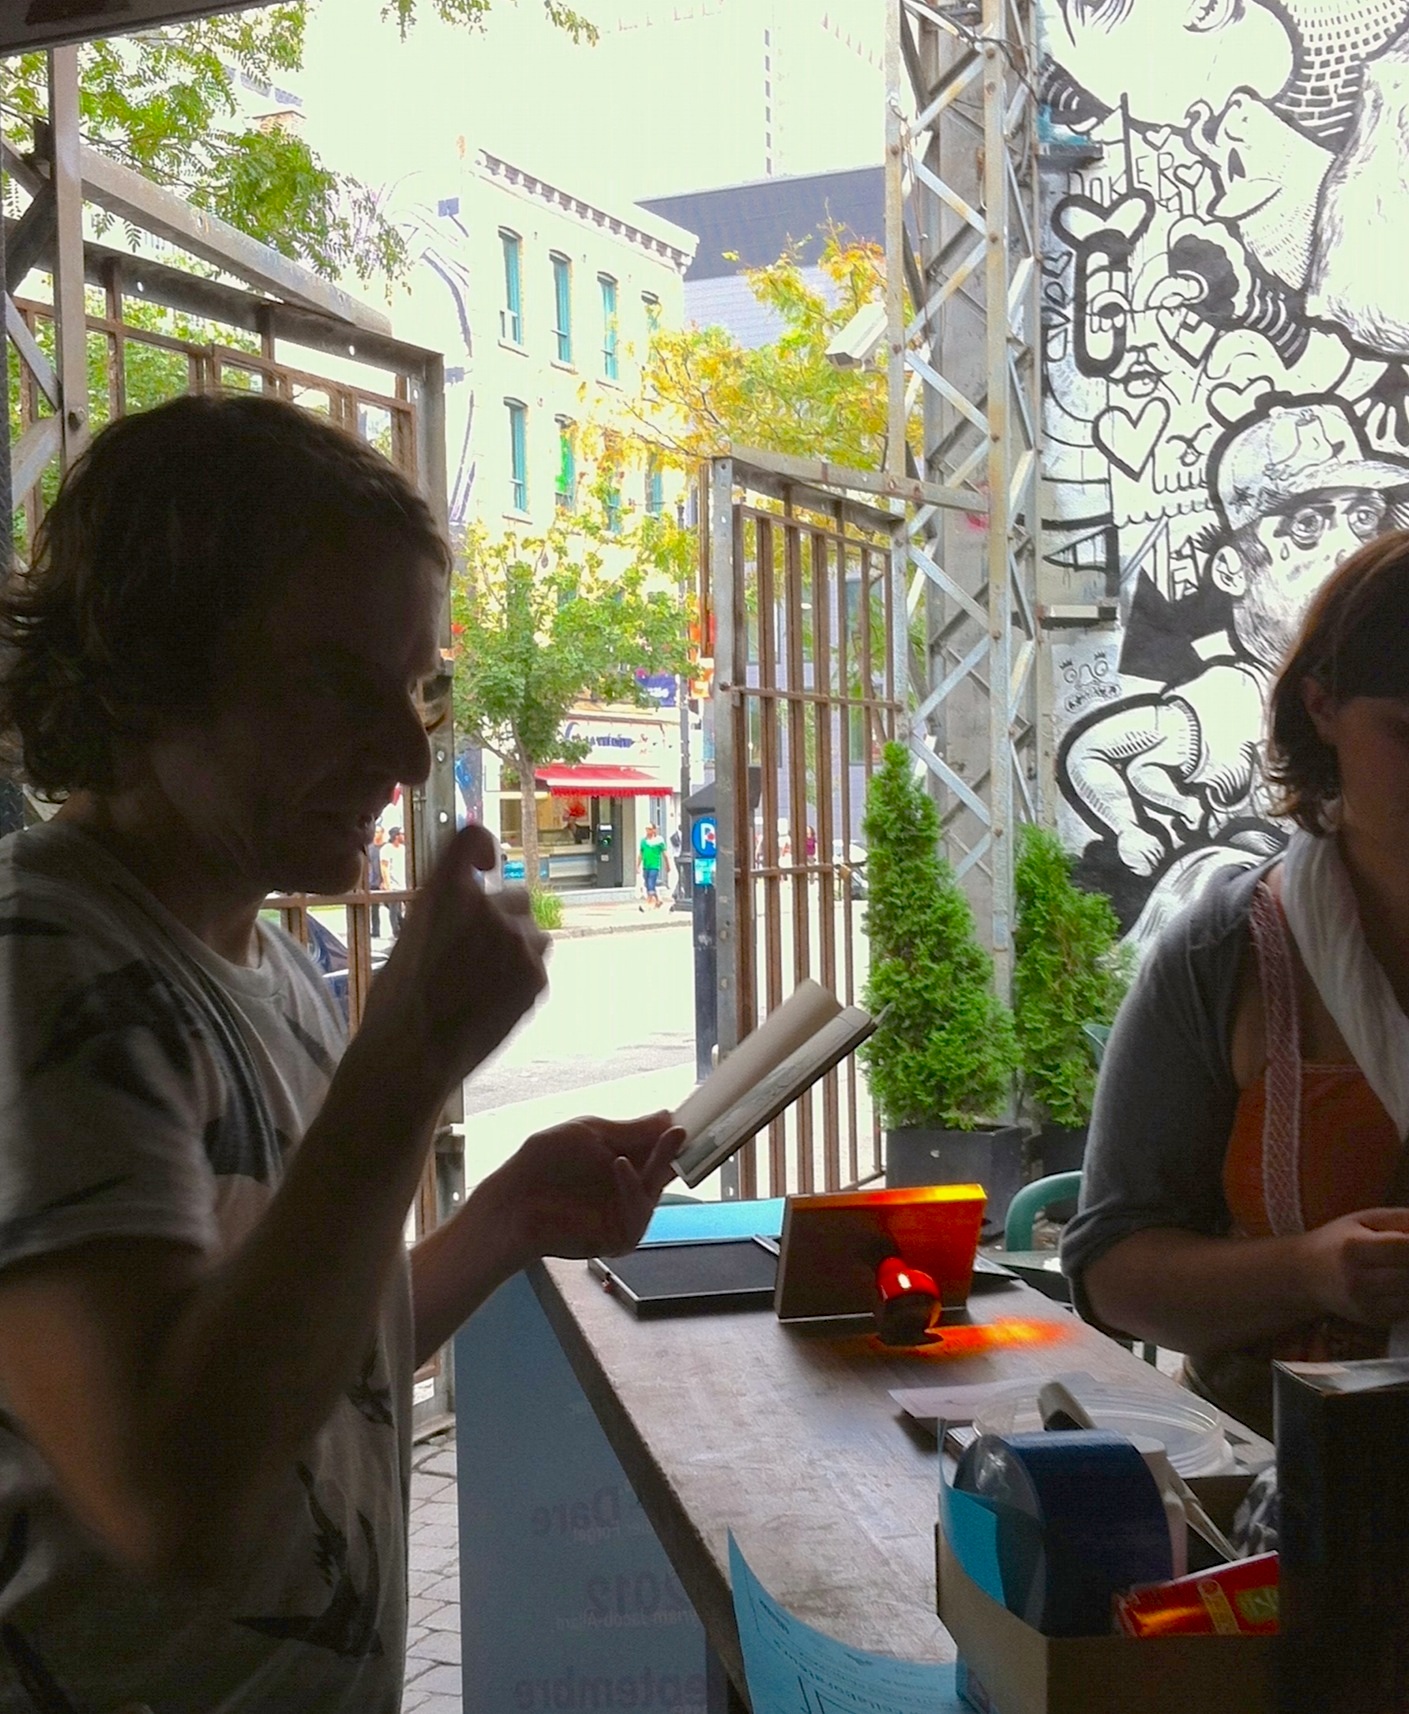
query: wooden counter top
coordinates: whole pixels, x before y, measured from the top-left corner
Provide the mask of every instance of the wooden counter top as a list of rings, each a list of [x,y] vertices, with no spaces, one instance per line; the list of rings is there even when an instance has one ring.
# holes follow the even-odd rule
[[[727,1535],[731,1529],[766,1588],[800,1619],[853,1646],[918,1660],[952,1660],[954,1647],[935,1614],[934,1538],[940,1464],[934,1438],[911,1423],[888,1395],[888,1389],[1086,1370],[1097,1378],[1161,1396],[1188,1397],[1175,1383],[1028,1286],[1002,1283],[971,1296],[968,1317],[975,1324],[1014,1318],[1063,1328],[1060,1342],[1011,1345],[978,1358],[940,1359],[884,1349],[868,1336],[827,1337],[786,1328],[768,1311],[637,1321],[579,1262],[548,1261],[529,1273],[542,1307],[732,1681],[745,1684],[728,1578]]]

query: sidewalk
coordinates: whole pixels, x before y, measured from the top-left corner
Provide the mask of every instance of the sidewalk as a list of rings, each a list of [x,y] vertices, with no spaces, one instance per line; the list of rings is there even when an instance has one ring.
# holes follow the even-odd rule
[[[408,1646],[402,1714],[462,1714],[458,1517],[454,1431],[449,1430],[412,1449]]]
[[[556,933],[568,937],[636,931],[659,931],[671,926],[684,927],[692,924],[692,913],[688,910],[675,911],[667,905],[659,908],[649,907],[631,897],[625,900],[615,899],[601,903],[566,900],[564,904],[564,927]]]
[[[601,902],[583,900],[579,897],[564,900],[563,928],[553,932],[562,937],[573,938],[637,931],[659,931],[669,927],[685,927],[693,924],[691,910],[673,910],[667,906],[656,909],[646,907],[632,897],[612,896]],[[373,954],[388,955],[396,942],[388,933],[372,938]]]

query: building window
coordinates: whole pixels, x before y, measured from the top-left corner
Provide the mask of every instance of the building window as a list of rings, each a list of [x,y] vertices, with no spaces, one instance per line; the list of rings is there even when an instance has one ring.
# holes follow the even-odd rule
[[[605,491],[604,502],[606,529],[609,533],[615,535],[622,532],[623,512],[619,479],[615,477]]]
[[[575,436],[575,427],[569,419],[561,417],[556,419],[559,435],[559,464],[555,492],[555,501],[558,510],[571,511],[575,507],[577,482]]]
[[[601,293],[603,326],[603,373],[606,379],[614,381],[619,378],[618,338],[618,285],[615,279],[607,275],[598,275]]]
[[[523,341],[522,288],[522,240],[514,233],[500,230],[504,264],[505,302],[501,314],[501,337],[509,343],[522,346]]]
[[[511,476],[511,509],[522,514],[528,510],[526,427],[527,409],[521,401],[505,400],[508,414]]]
[[[646,292],[642,296],[642,301],[648,333],[651,337],[659,332],[661,323],[661,308],[659,299],[654,293]]]
[[[571,293],[571,262],[566,256],[555,254],[551,258],[553,271],[556,357],[558,362],[569,366],[572,362]]]
[[[652,452],[648,457],[646,470],[645,493],[646,513],[651,516],[660,516],[664,511],[663,494],[663,469],[658,455]]]

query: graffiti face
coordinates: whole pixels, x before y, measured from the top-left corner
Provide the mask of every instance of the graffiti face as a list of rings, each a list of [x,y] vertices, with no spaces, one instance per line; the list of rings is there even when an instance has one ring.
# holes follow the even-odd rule
[[[1250,256],[1269,273],[1297,291],[1305,285],[1312,260],[1318,199],[1332,159],[1326,150],[1289,125],[1265,102],[1244,89],[1234,94],[1221,114],[1208,113],[1191,128],[1190,144],[1214,166],[1221,188],[1207,210],[1213,218],[1235,227]]]
[[[1048,49],[1076,83],[1109,108],[1126,104],[1133,119],[1150,123],[1179,124],[1200,101],[1220,109],[1240,86],[1271,97],[1287,82],[1293,67],[1292,44],[1283,21],[1256,0],[1058,0],[1049,23]]]
[[[1129,273],[1131,255],[1154,215],[1154,200],[1146,193],[1136,193],[1107,208],[1087,197],[1069,197],[1054,212],[1054,224],[1070,244],[1075,256],[1073,318],[1076,363],[1083,373],[1093,377],[1117,373],[1127,355],[1132,307]]]
[[[1313,596],[1330,574],[1351,554],[1385,528],[1387,505],[1381,493],[1348,490],[1309,495],[1283,511],[1261,518],[1244,533],[1245,549],[1223,549],[1215,575],[1238,601],[1234,622],[1242,648],[1258,663],[1274,671],[1294,640]]]

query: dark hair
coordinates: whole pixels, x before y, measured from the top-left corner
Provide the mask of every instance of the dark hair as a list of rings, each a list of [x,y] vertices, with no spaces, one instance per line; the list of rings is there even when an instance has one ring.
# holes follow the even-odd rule
[[[448,569],[450,553],[428,507],[409,481],[379,453],[314,413],[264,395],[189,395],[109,424],[70,470],[37,532],[31,564],[0,595],[0,730],[21,754],[27,779],[42,793],[114,787],[120,745],[143,734],[154,716],[196,712],[207,704],[232,624],[274,597],[312,551],[339,545],[356,527],[375,526],[399,535]]]
[[[1337,702],[1360,696],[1394,698],[1409,697],[1409,532],[1399,531],[1380,536],[1357,551],[1323,585],[1308,610],[1298,638],[1284,662],[1269,701],[1267,776],[1280,793],[1275,810],[1315,835],[1333,832],[1333,807],[1341,789],[1335,751],[1320,738],[1303,701],[1302,686],[1311,677]]]

